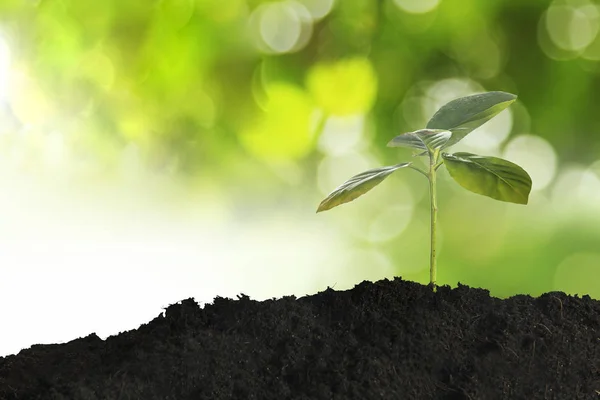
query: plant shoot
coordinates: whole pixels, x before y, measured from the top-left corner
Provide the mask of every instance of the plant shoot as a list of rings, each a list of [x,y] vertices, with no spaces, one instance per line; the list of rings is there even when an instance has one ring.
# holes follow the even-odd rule
[[[455,99],[439,109],[427,123],[426,128],[397,136],[388,143],[388,147],[408,147],[420,152],[416,155],[428,157],[427,170],[422,169],[409,162],[373,169],[354,176],[337,188],[320,203],[317,212],[325,211],[342,204],[352,201],[375,187],[391,174],[399,169],[408,168],[416,170],[428,179],[430,199],[430,288],[436,290],[436,233],[437,213],[436,172],[440,166],[445,165],[451,177],[462,187],[472,192],[502,201],[520,204],[527,204],[532,184],[531,178],[523,168],[511,162],[497,157],[483,156],[465,152],[449,153],[443,151],[461,140],[468,134],[504,110],[516,100],[517,96],[509,93],[494,91]]]

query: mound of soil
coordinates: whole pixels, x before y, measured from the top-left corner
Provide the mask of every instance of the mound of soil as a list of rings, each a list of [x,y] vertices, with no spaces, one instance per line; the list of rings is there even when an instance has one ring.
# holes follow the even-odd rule
[[[287,297],[259,302],[242,295],[236,300],[217,297],[213,303],[200,308],[192,298],[170,306],[164,313],[138,329],[101,340],[94,334],[64,344],[36,345],[15,355],[0,358],[0,399],[195,399],[494,399],[600,399],[600,301],[552,292],[537,298],[521,295],[502,300],[490,296],[488,291],[460,285],[454,289],[444,286],[433,292],[426,286],[396,278],[392,281],[364,282],[347,291],[326,290],[315,295],[299,298]]]

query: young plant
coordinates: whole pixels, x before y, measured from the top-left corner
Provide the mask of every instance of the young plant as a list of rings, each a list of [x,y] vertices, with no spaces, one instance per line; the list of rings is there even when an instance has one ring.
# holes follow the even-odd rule
[[[460,185],[467,190],[502,201],[520,204],[527,204],[532,182],[527,172],[519,166],[504,159],[461,152],[451,154],[443,151],[461,140],[468,134],[501,112],[516,100],[517,96],[509,93],[495,91],[473,95],[453,100],[439,109],[428,122],[426,128],[397,136],[388,143],[388,147],[406,147],[418,150],[417,156],[428,156],[428,170],[423,170],[409,162],[373,169],[354,176],[337,188],[320,203],[317,212],[325,211],[342,204],[352,201],[375,187],[396,170],[407,167],[418,171],[428,179],[431,211],[430,218],[431,247],[430,258],[430,288],[436,290],[436,226],[437,216],[436,171],[441,165],[445,165],[451,177]]]

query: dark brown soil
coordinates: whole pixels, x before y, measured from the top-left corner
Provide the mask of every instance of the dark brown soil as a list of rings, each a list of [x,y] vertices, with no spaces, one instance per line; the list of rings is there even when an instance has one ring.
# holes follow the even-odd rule
[[[36,345],[16,355],[0,358],[0,399],[162,399],[439,399],[600,399],[600,301],[552,292],[537,298],[521,295],[504,300],[490,297],[489,292],[460,285],[455,290],[444,285],[434,294],[428,287],[396,278],[392,281],[364,282],[347,291],[327,290],[318,294],[297,299],[293,297],[256,302],[243,295],[237,300],[218,298],[201,310],[192,298],[168,307],[166,312],[138,329],[100,340],[95,334],[61,345]],[[3,329],[14,329],[7,320]]]

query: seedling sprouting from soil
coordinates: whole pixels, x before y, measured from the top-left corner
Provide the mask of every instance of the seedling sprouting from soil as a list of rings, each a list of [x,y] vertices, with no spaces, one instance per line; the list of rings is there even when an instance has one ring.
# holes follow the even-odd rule
[[[351,178],[336,189],[320,203],[317,212],[325,211],[342,204],[352,201],[367,192],[380,183],[389,175],[399,169],[407,167],[418,171],[428,179],[430,196],[431,218],[430,286],[435,290],[436,286],[436,224],[438,211],[436,189],[436,171],[441,165],[445,165],[451,177],[460,185],[467,190],[502,201],[520,204],[527,204],[532,182],[527,172],[519,166],[504,159],[461,152],[451,154],[443,151],[461,140],[468,134],[501,112],[516,100],[517,96],[509,93],[495,91],[473,95],[453,100],[439,109],[428,122],[426,128],[397,136],[388,143],[388,147],[406,147],[415,149],[419,152],[418,156],[429,156],[428,169],[424,170],[409,162],[373,169],[359,174]]]

